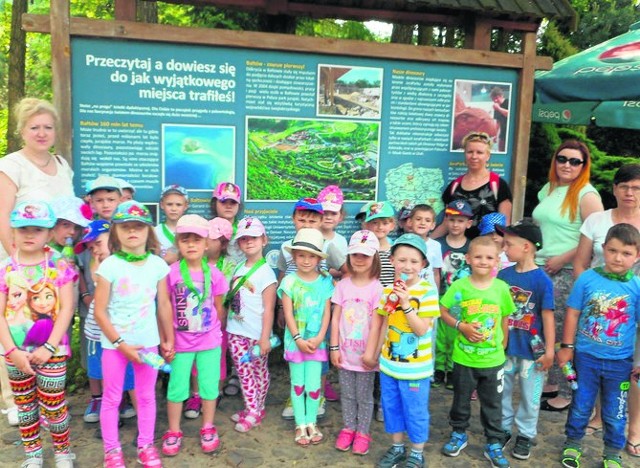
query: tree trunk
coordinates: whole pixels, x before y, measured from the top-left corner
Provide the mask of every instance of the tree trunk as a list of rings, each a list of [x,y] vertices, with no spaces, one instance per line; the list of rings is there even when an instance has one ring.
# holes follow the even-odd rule
[[[262,32],[267,32],[287,34],[295,34],[296,31],[297,21],[296,17],[285,15],[276,15],[260,14],[258,21],[258,30]]]
[[[394,23],[391,36],[391,42],[396,43],[413,44],[413,36],[415,28],[415,25],[411,25]]]
[[[158,13],[157,2],[148,1],[140,0],[136,0],[136,11],[137,21],[147,23],[158,24]]]
[[[7,95],[8,115],[8,122],[6,139],[7,141],[7,150],[9,153],[18,150],[22,144],[21,139],[15,132],[15,120],[14,109],[16,105],[25,95],[25,66],[26,44],[26,32],[21,29],[21,20],[22,14],[27,12],[28,6],[28,0],[14,0],[12,5],[8,73],[8,91]]]
[[[433,26],[418,25],[418,34],[417,43],[418,45],[429,46],[433,45],[433,38],[434,30]]]

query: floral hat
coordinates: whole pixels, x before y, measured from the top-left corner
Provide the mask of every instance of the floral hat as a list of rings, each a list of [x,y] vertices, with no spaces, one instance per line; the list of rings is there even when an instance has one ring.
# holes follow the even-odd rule
[[[50,205],[54,212],[58,220],[63,219],[75,224],[83,228],[87,227],[90,220],[86,216],[86,210],[84,201],[79,198],[72,196],[62,196],[64,197],[59,197],[51,201]]]
[[[117,207],[111,222],[116,224],[133,221],[140,222],[152,226],[153,224],[153,220],[150,211],[142,204],[134,200],[130,200],[122,203]]]
[[[321,203],[323,210],[336,212],[340,211],[344,202],[344,197],[342,192],[338,186],[334,185],[330,185],[321,190],[318,195],[317,200]]]

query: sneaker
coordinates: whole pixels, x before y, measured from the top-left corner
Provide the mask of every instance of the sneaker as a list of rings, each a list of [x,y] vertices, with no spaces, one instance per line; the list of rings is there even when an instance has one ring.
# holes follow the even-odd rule
[[[582,455],[582,449],[574,447],[566,447],[563,449],[561,462],[563,467],[568,468],[580,468],[580,459]]]
[[[286,420],[293,420],[294,418],[294,414],[292,405],[291,400],[291,398],[288,398],[285,404],[285,406],[282,412],[282,418]]]
[[[73,468],[74,464],[73,460],[77,457],[72,453],[56,453],[54,457],[55,468]]]
[[[454,389],[453,380],[453,373],[451,372],[447,372],[446,375],[446,381],[445,388],[448,390],[452,390]]]
[[[99,422],[100,416],[101,398],[91,398],[89,403],[84,413],[83,418],[85,422],[90,423],[95,423]]]
[[[511,453],[513,457],[521,460],[525,460],[529,459],[531,450],[531,439],[518,435],[516,439],[514,447]]]
[[[364,455],[368,454],[369,450],[370,443],[372,439],[369,435],[360,433],[356,433],[353,442],[352,449],[352,453],[356,455]]]
[[[183,434],[181,431],[175,432],[167,431],[162,437],[162,454],[170,457],[174,456],[178,454],[180,450],[182,442]]]
[[[508,431],[503,431],[503,435],[501,440],[500,442],[503,449],[504,449],[511,440],[512,438],[512,434]]]
[[[335,444],[335,448],[340,451],[344,452],[349,450],[353,444],[354,440],[356,434],[354,430],[346,428],[343,428],[338,435]]]
[[[157,450],[153,444],[150,444],[137,450],[138,458],[137,462],[141,464],[145,468],[149,468],[162,467],[162,462],[157,451]]]
[[[477,390],[474,389],[471,395],[470,400],[473,401],[477,401],[478,399],[478,394]]]
[[[335,402],[340,400],[340,396],[339,394],[333,387],[329,380],[325,380],[324,392],[324,396],[326,400],[331,402]]]
[[[453,431],[450,436],[449,440],[443,447],[441,451],[445,455],[450,457],[454,457],[458,456],[463,449],[467,446],[468,442],[468,438],[465,432],[461,432]]]
[[[135,409],[134,408],[130,403],[123,399],[120,405],[119,411],[119,415],[121,419],[130,419],[136,417],[137,414]]]
[[[317,418],[322,418],[326,417],[326,401],[325,397],[321,397],[319,407],[318,406]]]
[[[247,433],[252,429],[260,425],[262,420],[260,414],[256,414],[251,412],[247,412],[244,417],[237,422],[234,427],[235,430],[242,433]]]
[[[376,468],[392,468],[398,465],[402,462],[406,460],[407,456],[405,447],[400,451],[396,450],[394,446],[391,446],[386,452],[376,465]]]
[[[608,455],[603,457],[603,468],[621,468],[622,466],[622,457],[619,455]]]
[[[43,466],[43,458],[41,457],[29,457],[21,464],[21,468],[39,468]]]
[[[504,457],[500,443],[494,443],[492,444],[486,444],[484,451],[484,456],[490,461],[493,468],[510,468],[510,464],[508,460]]]
[[[200,395],[195,394],[187,399],[184,410],[184,414],[185,418],[190,419],[195,419],[200,416],[201,410],[202,401]]]
[[[201,448],[204,453],[209,453],[213,452],[218,448],[220,444],[220,440],[215,427],[208,427],[200,429],[200,442]]]
[[[424,468],[425,464],[424,459],[424,457],[413,456],[413,454],[411,454],[407,459],[404,465],[404,468]]]
[[[18,410],[16,406],[9,408],[6,412],[9,426],[18,426],[19,423]]]
[[[119,447],[118,449],[114,449],[104,454],[104,461],[103,468],[125,468],[125,464],[123,455],[122,451]]]
[[[381,404],[378,404],[375,416],[376,421],[380,422],[384,422],[384,414],[383,409]]]
[[[445,372],[441,370],[436,370],[433,377],[431,384],[431,387],[436,388],[438,388],[442,386],[445,382]]]

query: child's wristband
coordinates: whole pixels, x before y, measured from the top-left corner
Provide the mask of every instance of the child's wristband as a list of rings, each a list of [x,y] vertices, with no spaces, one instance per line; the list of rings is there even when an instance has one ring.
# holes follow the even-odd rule
[[[329,350],[332,351],[339,351],[340,349],[339,345],[335,345],[333,346],[329,346]]]
[[[455,329],[458,330],[459,330],[460,324],[461,326],[461,321],[459,320],[457,320],[454,326]]]
[[[85,292],[80,294],[80,299],[82,300],[86,297],[90,296],[91,294],[87,292]]]
[[[120,337],[117,338],[117,339],[112,342],[113,346],[116,348],[117,348],[125,341]]]
[[[52,354],[55,354],[57,350],[58,349],[51,344],[47,342],[45,342],[42,346],[48,351]]]
[[[10,357],[8,356],[19,348],[16,346],[14,346],[6,352],[5,351],[4,357]]]
[[[560,346],[560,348],[573,349],[575,349],[575,345],[573,344],[565,343],[561,343]]]
[[[404,314],[407,315],[415,310],[412,306],[408,307],[407,309],[403,309]]]
[[[294,341],[296,341],[302,338],[300,334],[297,334],[292,337]]]

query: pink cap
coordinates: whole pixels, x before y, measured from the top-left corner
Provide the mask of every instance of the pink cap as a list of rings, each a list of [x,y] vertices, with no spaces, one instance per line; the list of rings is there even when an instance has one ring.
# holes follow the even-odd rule
[[[245,236],[255,237],[259,237],[266,234],[264,225],[262,223],[258,218],[252,217],[244,217],[238,224],[236,234],[236,239]]]
[[[207,222],[209,227],[208,236],[211,239],[219,239],[221,236],[230,241],[233,233],[233,227],[231,223],[227,220],[221,217],[217,217]]]
[[[323,210],[330,211],[339,212],[341,209],[344,201],[344,197],[342,192],[338,186],[334,185],[330,185],[321,190],[318,195],[317,200],[321,203]]]
[[[186,214],[179,218],[176,227],[176,232],[180,234],[189,233],[193,233],[205,238],[209,237],[209,225],[208,221],[204,218],[198,215],[192,214]]]
[[[361,230],[354,233],[351,238],[348,246],[347,253],[350,254],[360,253],[369,256],[373,256],[381,248],[378,240],[373,232],[366,230]]]
[[[212,198],[217,199],[222,202],[228,200],[232,200],[238,203],[242,202],[241,201],[241,194],[240,187],[234,183],[228,182],[223,182],[218,184],[213,192]]]

